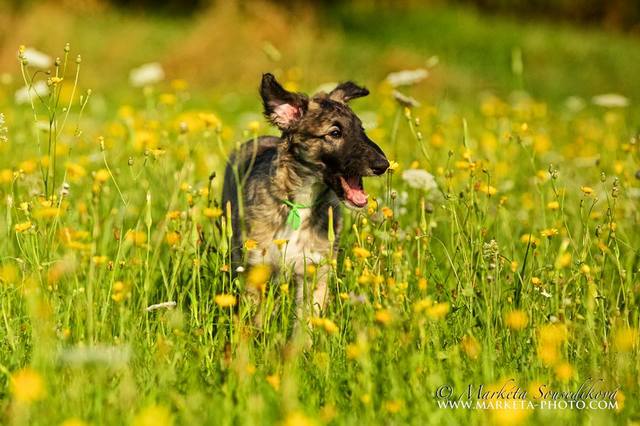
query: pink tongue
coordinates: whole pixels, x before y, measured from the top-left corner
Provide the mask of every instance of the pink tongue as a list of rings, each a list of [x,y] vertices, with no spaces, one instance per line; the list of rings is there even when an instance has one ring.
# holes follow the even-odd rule
[[[346,180],[341,177],[341,182],[343,189],[345,193],[345,198],[352,202],[355,206],[361,207],[365,206],[367,203],[368,196],[360,185],[358,177],[350,177]]]

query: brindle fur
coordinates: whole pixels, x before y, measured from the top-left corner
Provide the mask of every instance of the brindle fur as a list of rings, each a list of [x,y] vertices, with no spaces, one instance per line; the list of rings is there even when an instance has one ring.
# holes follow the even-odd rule
[[[338,176],[369,176],[386,172],[388,163],[381,149],[366,136],[360,120],[346,104],[348,100],[368,94],[367,90],[349,82],[341,84],[329,94],[318,93],[310,99],[302,94],[288,92],[282,88],[271,74],[265,74],[262,80],[261,91],[266,117],[282,131],[281,137],[263,136],[246,142],[231,156],[225,172],[223,191],[223,205],[231,204],[234,233],[232,244],[232,257],[237,267],[241,262],[243,240],[251,239],[257,241],[259,249],[250,251],[246,261],[250,265],[266,262],[276,269],[281,265],[282,254],[273,242],[277,239],[287,239],[285,260],[295,274],[297,315],[302,315],[306,300],[312,295],[313,306],[316,314],[321,314],[327,304],[330,266],[322,260],[336,254],[341,225],[340,205],[343,193]],[[300,210],[302,220],[299,230],[294,230],[285,222],[290,209],[282,200],[286,200],[312,207]],[[314,289],[303,289],[304,267],[311,263],[318,266]],[[329,207],[332,207],[335,239],[333,250],[328,239]],[[328,130],[340,127],[341,138],[333,138],[327,135]],[[258,304],[261,295],[253,292],[252,296]],[[240,193],[242,205],[237,201]],[[238,182],[243,182],[240,192]]]

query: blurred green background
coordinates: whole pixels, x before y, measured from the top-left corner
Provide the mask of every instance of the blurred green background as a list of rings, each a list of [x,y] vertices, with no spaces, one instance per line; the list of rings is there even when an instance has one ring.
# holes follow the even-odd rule
[[[300,1],[116,0],[32,1],[4,0],[0,9],[0,67],[4,96],[9,96],[22,84],[15,52],[19,45],[27,45],[56,57],[68,41],[74,53],[82,53],[83,61],[80,85],[94,90],[94,108],[118,102],[133,102],[141,97],[129,85],[129,72],[146,62],[159,62],[165,71],[167,84],[174,79],[183,79],[190,84],[193,105],[220,106],[231,115],[257,104],[256,89],[261,72],[273,71],[292,88],[310,91],[325,83],[349,78],[376,88],[389,72],[428,67],[431,75],[422,83],[411,89],[411,95],[434,104],[451,101],[464,105],[467,100],[477,106],[478,95],[488,91],[503,97],[522,88],[535,97],[558,106],[574,95],[588,100],[596,94],[618,92],[634,101],[640,93],[640,1],[550,0],[354,1]]]

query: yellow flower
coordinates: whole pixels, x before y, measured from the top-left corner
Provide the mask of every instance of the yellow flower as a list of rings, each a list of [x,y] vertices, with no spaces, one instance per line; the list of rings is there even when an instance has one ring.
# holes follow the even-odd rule
[[[92,259],[93,263],[97,265],[101,265],[106,263],[109,259],[107,256],[102,255],[100,256],[93,256]]]
[[[623,410],[625,401],[626,398],[624,393],[620,390],[618,390],[618,394],[617,392],[615,399],[617,404],[616,412],[620,412]]]
[[[245,241],[244,246],[246,250],[252,250],[256,249],[258,245],[256,240],[249,239]]]
[[[538,277],[532,277],[531,279],[531,283],[534,285],[539,286],[543,284],[541,279]]]
[[[421,290],[426,290],[428,285],[427,279],[425,278],[420,278],[418,281],[418,288]]]
[[[11,264],[5,264],[0,267],[0,282],[7,284],[14,284],[17,282],[19,275],[17,268]]]
[[[94,180],[99,183],[103,183],[110,179],[110,174],[108,170],[103,168],[96,171],[94,176]]]
[[[259,131],[260,127],[260,122],[255,120],[248,123],[248,127],[250,131],[255,132]]]
[[[419,300],[413,305],[413,309],[415,313],[420,313],[425,311],[425,310],[433,305],[433,300],[429,297]]]
[[[520,239],[522,243],[527,244],[531,241],[531,244],[534,245],[539,245],[539,239],[532,234],[523,234]]]
[[[181,212],[177,210],[173,210],[175,211],[171,211],[166,214],[166,218],[170,220],[175,220],[181,217]]]
[[[10,380],[10,390],[16,400],[25,403],[29,403],[43,399],[46,395],[45,383],[40,374],[31,368],[27,367],[11,375]]]
[[[159,101],[161,104],[168,105],[173,105],[177,102],[177,98],[174,94],[168,93],[164,93],[159,95]]]
[[[166,234],[165,238],[166,242],[169,246],[174,246],[179,243],[180,239],[180,234],[175,231],[171,231]]]
[[[88,424],[82,420],[78,418],[71,418],[62,422],[60,426],[88,426]]]
[[[171,413],[168,408],[158,405],[150,405],[139,412],[135,417],[133,421],[133,426],[169,426],[173,425],[173,419]]]
[[[527,326],[528,322],[528,316],[525,311],[519,310],[513,310],[505,315],[505,322],[508,327],[514,330],[522,330]]]
[[[470,359],[474,360],[478,359],[481,351],[481,347],[477,340],[473,336],[469,335],[465,335],[461,341],[461,347],[464,352]]]
[[[134,230],[131,230],[127,231],[126,236],[125,235],[126,240],[132,242],[134,245],[141,246],[145,244],[147,239],[147,235],[145,232],[141,231]]]
[[[566,326],[562,324],[548,324],[542,326],[538,331],[538,337],[541,342],[550,344],[557,345],[567,340],[568,336],[568,331]]]
[[[614,346],[618,351],[623,352],[627,352],[632,350],[638,343],[639,331],[635,328],[624,327],[617,330],[614,335]]]
[[[271,269],[268,265],[263,264],[259,264],[252,267],[249,272],[247,278],[247,285],[256,289],[263,291],[266,289],[266,282],[270,279]]]
[[[237,302],[236,297],[236,296],[229,294],[220,294],[215,296],[214,300],[217,305],[223,308],[231,307],[235,306]]]
[[[44,207],[36,210],[35,210],[33,214],[34,218],[39,219],[47,219],[54,218],[58,216],[62,215],[63,211],[57,207]]]
[[[558,235],[559,232],[558,229],[554,228],[548,228],[550,229],[545,229],[541,231],[541,236],[544,237],[550,238],[554,236]]]
[[[182,79],[175,79],[171,81],[171,86],[173,90],[178,91],[183,91],[187,89],[188,87],[188,82]]]
[[[208,218],[217,218],[221,216],[223,212],[220,208],[205,208],[203,211],[203,215]]]
[[[211,113],[202,113],[198,114],[199,118],[203,121],[206,127],[218,127],[221,123],[217,116],[215,114]]]
[[[338,326],[331,320],[327,318],[312,317],[310,321],[313,326],[324,329],[328,334],[336,334],[339,330]]]
[[[78,164],[69,162],[65,165],[66,167],[67,175],[71,181],[77,181],[79,180],[86,175],[86,171],[84,167]]]
[[[111,297],[114,302],[118,303],[122,301],[130,295],[128,286],[124,282],[120,281],[115,281],[112,287],[112,293]]]
[[[389,173],[392,173],[398,169],[399,165],[399,163],[395,161],[391,160],[390,162],[389,160],[389,165],[388,169],[387,169]]]
[[[574,373],[574,370],[572,366],[567,362],[563,362],[556,366],[555,370],[556,376],[560,381],[565,382],[569,380],[573,377]]]
[[[384,404],[384,410],[388,412],[393,414],[397,413],[402,409],[403,405],[403,401],[397,400],[389,400],[391,401],[386,401]]]
[[[273,240],[273,242],[277,247],[278,249],[282,249],[283,246],[287,244],[288,240],[286,239],[277,239]]]
[[[390,311],[385,309],[380,309],[382,310],[378,310],[375,314],[375,320],[383,325],[387,325],[391,323],[393,319],[393,317]]]
[[[32,226],[32,225],[31,221],[24,221],[26,222],[19,223],[14,226],[15,231],[19,233],[25,232],[25,231],[29,230]]]
[[[355,359],[359,358],[362,352],[360,345],[354,344],[348,344],[346,350],[346,355],[348,359]]]
[[[270,375],[266,376],[266,381],[271,385],[273,389],[277,391],[279,390],[281,381],[280,382],[280,377],[277,373]]]
[[[486,184],[482,184],[478,187],[478,191],[482,192],[489,195],[494,195],[497,193],[497,189],[494,187]]]
[[[295,411],[288,414],[282,426],[313,426],[317,425],[317,422],[309,417],[308,417],[299,411]]]
[[[426,312],[429,317],[433,319],[440,319],[444,318],[450,309],[450,304],[447,302],[443,302],[441,303],[437,303],[427,308]]]
[[[354,247],[353,250],[354,255],[359,258],[363,259],[367,258],[371,255],[370,251],[361,247]]]
[[[554,211],[559,209],[560,207],[560,205],[558,201],[552,201],[547,204],[547,208]]]
[[[570,253],[566,252],[558,256],[558,257],[555,265],[557,269],[570,267],[569,266],[571,265],[572,256]]]
[[[592,188],[588,186],[583,186],[580,188],[583,193],[588,196],[589,194],[590,196],[593,192],[593,188]]]
[[[393,210],[388,207],[384,206],[386,207],[382,207],[381,211],[383,215],[386,219],[390,219],[393,218],[394,212],[393,214]]]

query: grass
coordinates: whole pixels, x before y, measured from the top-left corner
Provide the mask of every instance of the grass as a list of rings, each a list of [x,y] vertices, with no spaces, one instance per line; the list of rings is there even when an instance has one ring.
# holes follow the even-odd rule
[[[568,93],[588,97],[610,88],[634,99],[636,81],[620,77],[635,66],[632,39],[566,28],[519,26],[500,19],[487,21],[470,12],[439,10],[417,11],[389,32],[398,15],[336,11],[335,45],[318,51],[328,73],[279,64],[281,76],[304,89],[342,74],[342,66],[371,85],[373,98],[354,104],[357,111],[372,120],[368,132],[399,165],[384,178],[365,182],[374,200],[362,213],[347,213],[327,314],[310,322],[311,347],[290,338],[293,310],[287,276],[252,269],[233,282],[229,265],[227,213],[219,204],[220,178],[226,156],[237,143],[271,130],[260,119],[255,90],[241,83],[223,92],[218,85],[209,105],[208,89],[173,81],[137,92],[94,62],[83,52],[79,85],[74,84],[76,48],[70,52],[62,81],[51,81],[51,94],[31,105],[14,105],[11,95],[21,77],[2,89],[0,109],[6,116],[8,141],[0,144],[0,192],[5,206],[0,224],[0,422],[14,425],[85,424],[467,424],[568,423],[623,424],[638,417],[638,223],[638,119],[635,107],[568,109],[560,102]],[[534,400],[540,389],[575,390],[588,378],[604,379],[600,389],[617,392],[606,409],[442,409],[434,395],[441,386],[450,384],[457,394],[482,385],[493,391],[512,378]],[[383,76],[398,64],[417,67],[429,54],[438,54],[441,64],[426,84],[410,90],[424,105],[407,111],[395,103]],[[535,43],[535,33],[545,40],[589,41],[585,58],[595,58],[594,72],[582,77],[548,78],[579,68],[580,52],[565,51],[549,56],[560,43]],[[249,285],[266,286],[264,331],[255,330],[251,319],[254,308],[235,290]],[[522,84],[534,97],[508,96],[517,83],[508,67],[514,46],[522,48],[525,64]],[[544,75],[527,59],[540,56],[553,65]],[[421,184],[410,173],[424,176],[424,169],[434,175],[437,187]],[[83,78],[104,80],[89,96]],[[370,74],[364,70],[365,59],[380,51]],[[457,18],[463,19],[467,33],[450,30]],[[331,65],[329,53],[354,60]],[[417,34],[438,42],[424,49]],[[175,305],[148,311],[147,306],[175,301]],[[152,50],[169,43],[160,37]],[[235,102],[224,97],[237,89]],[[133,51],[123,61],[133,64]]]

